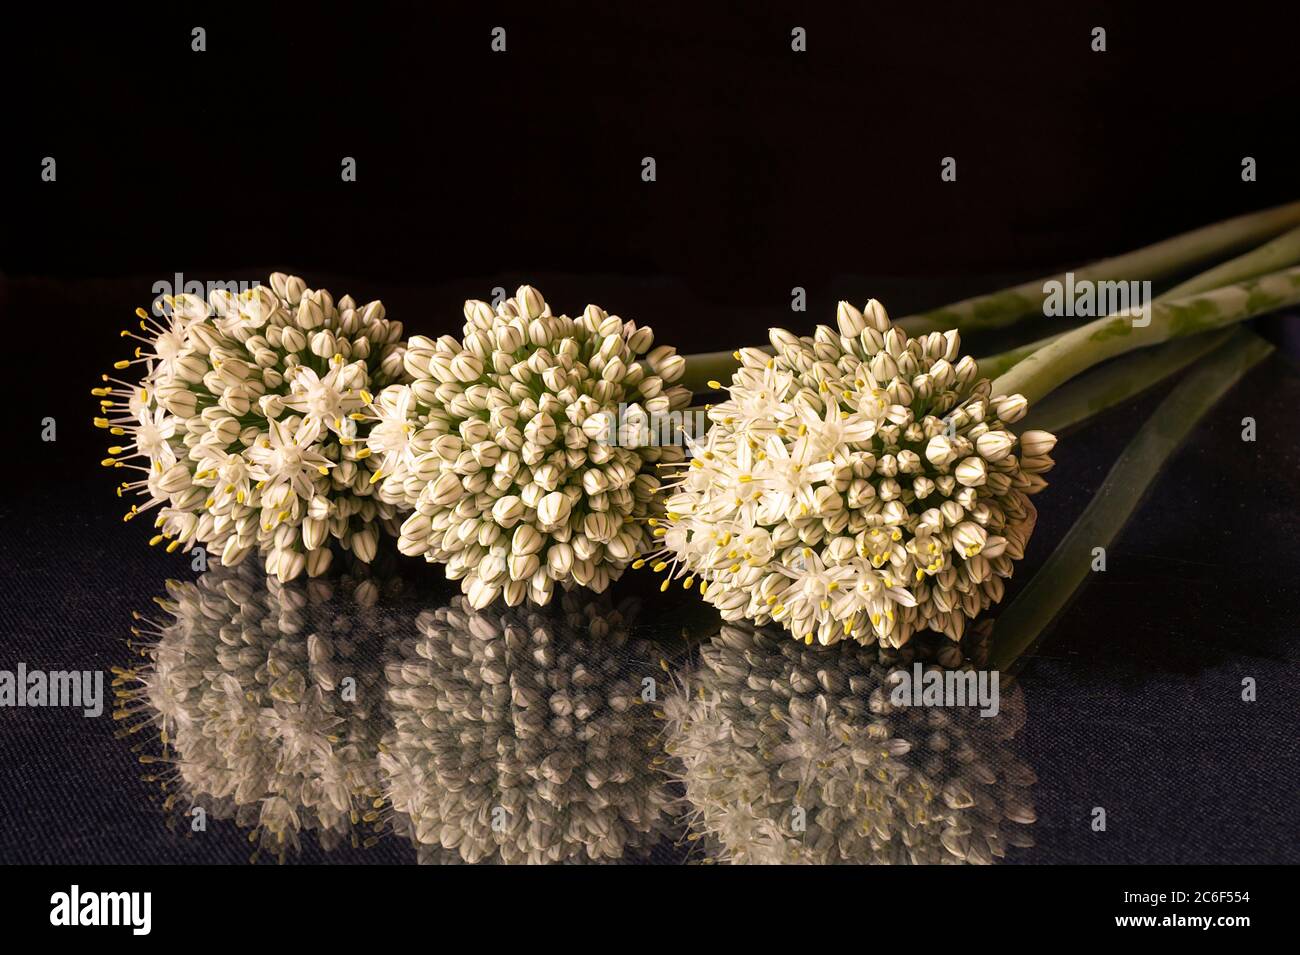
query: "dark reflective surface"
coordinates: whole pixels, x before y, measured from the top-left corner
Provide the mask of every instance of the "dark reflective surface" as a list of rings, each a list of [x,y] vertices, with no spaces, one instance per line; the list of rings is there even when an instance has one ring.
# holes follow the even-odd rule
[[[890,703],[889,670],[925,659],[970,668],[986,648],[977,633],[961,649],[935,637],[885,655],[859,646],[805,647],[779,631],[729,627],[688,640],[664,631],[665,618],[645,617],[639,601],[573,591],[546,608],[470,607],[461,596],[426,608],[397,575],[369,571],[283,585],[252,561],[167,585],[167,596],[135,629],[143,663],[118,679],[124,738],[147,740],[140,750],[171,827],[193,837],[249,840],[253,857],[296,858],[308,839],[324,850],[404,843],[421,863],[566,863],[654,861],[988,863],[1005,858],[1008,846],[1031,846],[1033,772],[1011,752],[1025,713],[1020,691],[1001,695],[999,715],[983,718],[973,709],[909,708]]]

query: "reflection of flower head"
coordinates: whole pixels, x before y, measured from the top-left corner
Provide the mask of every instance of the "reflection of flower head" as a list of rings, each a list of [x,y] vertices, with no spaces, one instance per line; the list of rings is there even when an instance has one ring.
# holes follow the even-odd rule
[[[1027,411],[1022,396],[993,396],[971,357],[960,358],[956,331],[909,339],[873,300],[863,312],[840,302],[838,332],[823,326],[804,339],[777,328],[770,333],[775,357],[756,349],[742,349],[727,400],[709,409],[712,426],[705,438],[691,445],[693,460],[668,487],[662,550],[649,560],[672,575],[701,580],[701,592],[728,620],[775,621],[801,639],[826,645],[845,638],[900,647],[917,630],[930,628],[960,640],[968,621],[999,599],[1037,519],[1029,496],[1044,488],[1054,436],[1029,430],[1018,438],[1007,428]]]
[[[381,499],[414,511],[401,527],[401,552],[445,564],[448,579],[459,579],[473,607],[483,608],[501,596],[510,605],[548,602],[556,585],[604,591],[649,542],[644,519],[653,513],[660,484],[655,465],[682,460],[681,448],[669,446],[628,447],[609,439],[610,424],[626,404],[654,414],[684,409],[690,393],[675,385],[685,362],[671,347],[653,347],[653,332],[590,305],[579,319],[555,315],[535,289],[525,286],[495,309],[480,301],[466,302],[463,339],[412,337],[404,363],[414,382],[383,394],[371,411],[380,422],[367,445],[383,461]]]
[[[665,780],[651,765],[660,728],[653,712],[658,658],[652,645],[628,637],[632,605],[613,606],[606,598],[582,598],[576,593],[563,596],[555,607],[524,612],[498,606],[477,612],[460,596],[447,607],[420,615],[415,638],[402,642],[386,669],[391,726],[379,757],[388,801],[400,815],[394,826],[409,833],[425,861],[544,863],[614,861],[645,853],[661,841],[669,828],[668,806],[671,800]]]
[[[377,466],[363,442],[370,391],[404,380],[401,324],[387,321],[379,301],[359,307],[347,296],[336,303],[327,291],[307,289],[300,278],[275,273],[269,283],[237,295],[218,288],[207,301],[189,294],[166,298],[167,314],[156,319],[139,309],[141,333],[123,332],[141,342],[134,359],[116,363],[118,369],[143,366],[138,382],[104,376],[106,386],[96,389],[105,414],[95,424],[130,442],[110,448],[104,465],[141,472],[139,479],[123,483],[118,492],[136,491],[147,500],[128,511],[128,520],[153,507],[159,508],[153,544],[168,541],[169,550],[200,543],[229,566],[255,551],[265,557],[267,570],[283,580],[324,573],[330,562],[332,537],[366,562],[374,556],[380,527],[396,534],[397,508],[379,498],[372,485]]]
[[[281,855],[289,847],[300,848],[299,833],[313,829],[326,849],[355,834],[361,818],[375,819],[372,803],[379,793],[376,753],[379,737],[379,641],[396,625],[392,616],[375,610],[378,582],[365,577],[284,585],[250,560],[234,568],[215,568],[191,583],[169,582],[161,616],[136,631],[151,641],[141,647],[147,663],[123,675],[119,718],[144,716],[131,731],[154,725],[165,748],[160,760],[174,769],[162,778],[173,805],[201,807],[210,815],[255,828],[259,847]]]
[[[684,783],[693,831],[717,857],[739,863],[990,863],[1003,856],[1008,845],[1032,845],[1023,826],[1035,820],[1027,792],[1034,774],[1011,753],[1011,739],[1024,720],[1021,697],[1003,692],[1001,715],[982,719],[976,710],[896,707],[890,700],[891,682],[875,651],[847,642],[832,648],[807,648],[781,637],[780,631],[728,626],[701,651],[702,664],[667,702],[668,747]]]

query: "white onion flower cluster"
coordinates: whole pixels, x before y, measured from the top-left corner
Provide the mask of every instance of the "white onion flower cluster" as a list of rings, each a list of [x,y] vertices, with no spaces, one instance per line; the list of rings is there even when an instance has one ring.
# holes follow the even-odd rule
[[[878,663],[877,650],[846,642],[831,648],[807,647],[789,640],[775,627],[724,626],[722,633],[701,649],[701,665],[665,704],[668,725],[666,745],[685,789],[692,838],[702,843],[711,860],[745,864],[988,864],[1005,858],[1007,847],[1034,845],[1027,828],[1036,818],[1029,792],[1036,776],[1014,753],[1013,739],[1024,723],[1023,695],[1003,689],[998,716],[982,718],[976,709],[908,708],[892,704],[889,671]]]
[[[154,318],[140,308],[140,333],[122,332],[142,342],[133,359],[116,363],[119,372],[138,366],[143,373],[137,382],[104,375],[105,386],[95,390],[103,409],[95,424],[127,439],[111,449],[104,465],[138,471],[138,479],[122,483],[117,493],[138,492],[146,503],[132,506],[125,519],[158,507],[154,545],[166,541],[169,551],[199,543],[228,567],[256,551],[265,558],[267,571],[284,580],[323,573],[331,562],[330,540],[336,539],[362,561],[373,559],[381,530],[396,534],[398,509],[377,495],[372,485],[377,469],[364,440],[370,424],[363,410],[377,390],[404,380],[402,324],[387,320],[380,301],[359,306],[348,296],[336,302],[328,291],[308,289],[301,278],[275,273],[269,283],[238,294],[217,288],[206,301],[195,295],[167,296],[164,317]]]
[[[459,595],[446,607],[420,615],[416,637],[402,642],[386,669],[391,723],[379,758],[387,798],[398,815],[393,827],[410,835],[424,862],[578,863],[624,861],[645,857],[671,831],[673,799],[666,776],[652,765],[660,749],[654,689],[661,674],[654,645],[628,635],[636,605],[573,593],[562,595],[551,607],[512,610],[500,604],[477,612]]]
[[[397,627],[391,615],[376,608],[381,583],[368,576],[285,584],[264,574],[256,559],[233,568],[219,567],[190,582],[169,581],[161,617],[145,618],[135,632],[147,642],[140,648],[148,662],[124,674],[118,694],[125,702],[116,716],[136,720],[130,731],[156,727],[164,749],[158,761],[172,767],[160,780],[169,791],[168,807],[202,807],[210,818],[230,818],[255,830],[249,839],[276,856],[301,848],[300,833],[314,831],[325,849],[359,837],[362,820],[378,819],[372,803],[381,794],[376,756],[383,728],[380,647],[385,633]]]
[[[546,605],[557,585],[566,590],[578,585],[599,592],[616,580],[649,542],[646,519],[657,512],[658,465],[682,461],[682,448],[623,441],[616,426],[621,416],[665,414],[685,408],[691,395],[674,384],[684,372],[685,360],[668,346],[653,347],[653,332],[590,305],[578,319],[553,313],[538,291],[526,285],[494,309],[482,301],[467,301],[462,339],[413,337],[408,344],[404,363],[413,383],[389,387],[377,395],[368,445],[380,463],[380,500],[413,511],[401,527],[399,549],[445,565],[448,578],[459,581],[473,608],[484,608],[500,596],[512,607],[526,599]]]
[[[668,487],[661,551],[649,559],[689,587],[699,577],[702,594],[729,621],[777,622],[797,638],[826,645],[845,639],[900,647],[917,630],[929,628],[958,640],[978,613],[999,600],[1037,520],[1029,497],[1044,488],[1054,436],[1031,430],[1018,437],[1008,428],[1028,410],[1020,395],[994,396],[971,357],[960,357],[956,330],[909,339],[873,299],[863,312],[841,301],[837,331],[821,325],[810,338],[772,329],[774,356],[753,348],[742,349],[727,400],[708,409],[712,426],[704,438],[690,443],[693,460]]]

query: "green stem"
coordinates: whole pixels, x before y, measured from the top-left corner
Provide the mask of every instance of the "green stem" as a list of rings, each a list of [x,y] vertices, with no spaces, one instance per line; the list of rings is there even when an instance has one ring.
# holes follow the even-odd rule
[[[1146,326],[1137,326],[1135,313],[1114,314],[1065,333],[993,381],[992,394],[1022,394],[1032,405],[1077,374],[1107,359],[1168,340],[1220,328],[1300,302],[1300,267],[1294,267],[1240,283],[1176,300],[1153,303]]]
[[[1096,495],[1041,568],[995,621],[990,668],[1005,672],[1033,644],[1073,596],[1090,571],[1094,547],[1111,547],[1163,466],[1198,422],[1246,372],[1271,352],[1273,347],[1249,331],[1238,329],[1225,346],[1214,351],[1183,378],[1148,419],[1116,461]]]
[[[1057,434],[1131,398],[1172,376],[1231,338],[1235,330],[1226,329],[1209,334],[1193,336],[1125,356],[1063,386],[1032,408],[1017,426],[1019,430],[1042,430]]]
[[[1160,280],[1174,275],[1192,265],[1256,245],[1300,224],[1300,202],[1231,219],[1165,240],[1144,248],[1073,270],[1076,281]],[[1031,315],[1040,314],[1047,295],[1042,286],[1051,281],[1065,282],[1065,272],[991,294],[975,297],[929,312],[905,318],[898,322],[910,336],[955,328],[965,332],[1001,328]]]
[[[1155,301],[1169,300],[1239,282],[1300,263],[1300,229],[1300,225],[1261,246],[1221,264],[1165,291]],[[1171,243],[1190,245],[1195,238],[1201,248],[1209,249],[1214,242],[1224,243],[1233,235],[1262,237],[1277,229],[1277,223],[1291,216],[1300,220],[1300,202],[1262,213],[1241,217],[1166,241],[1138,252],[1094,264],[1076,272],[1076,283],[1082,279],[1120,281],[1124,276],[1103,272],[1104,268],[1137,256],[1143,256]],[[687,369],[680,383],[697,393],[709,390],[707,384],[711,380],[726,381],[738,366],[733,352],[722,351],[687,356]],[[1031,306],[1015,317],[1024,317],[1036,310],[1041,314],[1042,284],[1053,279],[1046,279],[989,295],[954,304],[927,315],[934,316],[976,307],[985,315],[985,307],[972,303],[1000,301],[1003,307],[1012,300],[1023,301],[1023,291],[1033,286],[1037,294]],[[1060,333],[978,360],[982,377],[995,378],[1059,337]],[[899,321],[910,334],[929,332],[918,320],[925,315]],[[959,323],[963,329],[983,327],[976,322]]]
[[[1221,264],[1169,289],[1153,300],[1157,302],[1175,299],[1236,283],[1300,264],[1300,228],[1296,228],[1256,249]],[[1059,333],[1029,344],[978,360],[981,377],[996,378],[1013,366],[1064,333]]]
[[[991,378],[996,378],[1037,351],[1058,339],[1063,332],[1042,338],[1030,343],[1003,352],[977,359],[977,363],[980,377]]]

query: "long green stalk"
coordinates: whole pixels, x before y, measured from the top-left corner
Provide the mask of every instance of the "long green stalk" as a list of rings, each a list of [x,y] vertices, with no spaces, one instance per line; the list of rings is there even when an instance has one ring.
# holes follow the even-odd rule
[[[1084,370],[1116,356],[1172,339],[1220,328],[1300,302],[1300,267],[1294,267],[1244,282],[1187,297],[1152,304],[1148,324],[1139,328],[1132,313],[1104,317],[1064,334],[993,381],[992,394],[1022,394],[1031,405]]]
[[[1300,202],[1231,220],[1125,255],[1082,268],[1075,273],[1075,280],[1120,281],[1125,275],[1102,271],[1148,255],[1160,263],[1179,249],[1196,248],[1205,252],[1197,261],[1229,248],[1227,242],[1240,236],[1264,238],[1300,220]],[[1300,263],[1300,224],[1264,244],[1164,291],[1155,301],[1174,299],[1250,279]],[[1064,281],[1064,274],[954,304],[927,314],[899,320],[909,334],[921,334],[933,330],[920,319],[974,309],[982,315],[995,313],[1013,318],[983,326],[977,320],[957,323],[964,330],[999,327],[1034,313],[1041,315],[1045,295],[1041,286],[1050,280]],[[696,392],[705,390],[710,380],[727,380],[737,367],[733,352],[721,351],[688,356],[688,366],[681,383]],[[982,377],[995,378],[1059,337],[1060,333],[978,360]],[[1148,273],[1138,277],[1153,279],[1158,276]],[[1026,299],[1025,294],[1032,287],[1034,295]],[[1195,261],[1189,257],[1183,264]]]
[[[1237,329],[1224,346],[1211,352],[1180,382],[1151,415],[1113,465],[1097,494],[1036,574],[995,622],[989,667],[1004,672],[1034,644],[1054,618],[1067,605],[1090,571],[1094,547],[1109,547],[1118,536],[1162,468],[1197,423],[1244,374],[1272,351],[1272,346],[1247,330]]]
[[[1196,335],[1126,355],[1064,385],[1034,406],[1017,426],[1018,430],[1042,430],[1059,435],[1066,430],[1157,385],[1229,340],[1236,332],[1231,328],[1203,335]]]
[[[1243,281],[1300,264],[1300,228],[1295,228],[1256,249],[1225,262],[1171,288],[1155,298],[1156,302],[1176,299]],[[981,377],[996,378],[1025,358],[1044,347],[1063,333],[1058,333],[998,354],[978,359]]]
[[[1193,265],[1254,246],[1300,224],[1300,206],[1299,202],[1234,218],[1156,243],[1141,249],[1072,270],[1076,281],[1160,280],[1173,276]],[[965,332],[1000,328],[1032,315],[1040,315],[1047,295],[1042,286],[1051,281],[1065,282],[1065,273],[1031,281],[1002,291],[975,297],[931,311],[902,319],[899,323],[910,336],[955,328]]]

